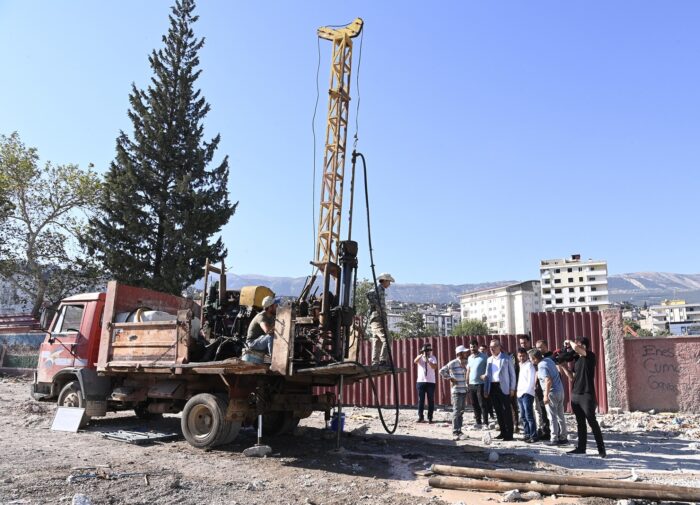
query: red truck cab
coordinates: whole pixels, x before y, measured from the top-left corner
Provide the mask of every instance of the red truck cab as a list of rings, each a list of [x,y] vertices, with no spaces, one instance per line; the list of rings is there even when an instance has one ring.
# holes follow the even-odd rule
[[[86,293],[69,297],[61,301],[58,309],[49,327],[44,341],[40,347],[39,359],[32,386],[32,396],[36,399],[50,399],[58,397],[58,405],[85,407],[85,388],[80,387],[86,377],[96,375],[95,369],[98,355],[101,330],[101,323],[105,302],[105,293]]]

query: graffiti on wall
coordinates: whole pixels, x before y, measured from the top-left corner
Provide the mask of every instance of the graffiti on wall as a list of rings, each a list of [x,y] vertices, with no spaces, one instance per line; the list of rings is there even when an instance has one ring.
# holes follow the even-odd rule
[[[700,339],[684,338],[658,338],[660,339],[626,340],[626,360],[631,410],[643,410],[652,408],[674,410],[697,410],[700,396]]]

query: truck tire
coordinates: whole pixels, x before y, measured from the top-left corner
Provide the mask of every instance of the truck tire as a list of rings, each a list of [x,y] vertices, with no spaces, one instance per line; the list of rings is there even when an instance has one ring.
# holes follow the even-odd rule
[[[209,448],[228,443],[234,440],[241,426],[239,421],[234,422],[226,420],[227,398],[206,393],[202,393],[192,397],[186,404],[182,413],[181,426],[184,437],[191,445],[197,448]]]
[[[78,380],[70,381],[63,387],[58,396],[57,402],[58,406],[81,408],[85,408],[85,401]]]
[[[57,399],[57,405],[61,407],[86,408],[86,402],[80,387],[80,383],[76,380],[69,382],[61,389]],[[84,413],[79,426],[82,427],[86,426],[90,420],[90,416]]]

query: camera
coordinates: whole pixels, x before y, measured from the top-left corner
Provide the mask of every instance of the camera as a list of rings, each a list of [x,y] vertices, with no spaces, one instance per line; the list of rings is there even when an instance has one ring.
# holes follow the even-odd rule
[[[553,354],[553,358],[555,362],[559,364],[568,363],[573,361],[577,358],[578,354],[572,349],[568,342],[565,342],[562,348],[557,350]]]

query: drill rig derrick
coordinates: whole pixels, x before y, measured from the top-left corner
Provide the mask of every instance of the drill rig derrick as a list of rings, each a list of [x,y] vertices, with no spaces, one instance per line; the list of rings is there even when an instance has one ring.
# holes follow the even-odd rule
[[[340,28],[322,27],[317,30],[318,37],[333,42],[332,50],[328,108],[323,171],[321,186],[319,220],[315,252],[315,259],[312,263],[322,275],[319,322],[321,334],[328,335],[331,341],[329,352],[336,360],[341,361],[348,356],[348,338],[354,319],[354,311],[351,305],[350,295],[357,267],[357,243],[351,240],[340,241],[340,234],[342,215],[343,189],[351,79],[353,39],[361,33],[363,21],[358,17],[352,23]],[[317,276],[313,274],[298,299],[305,304]]]

